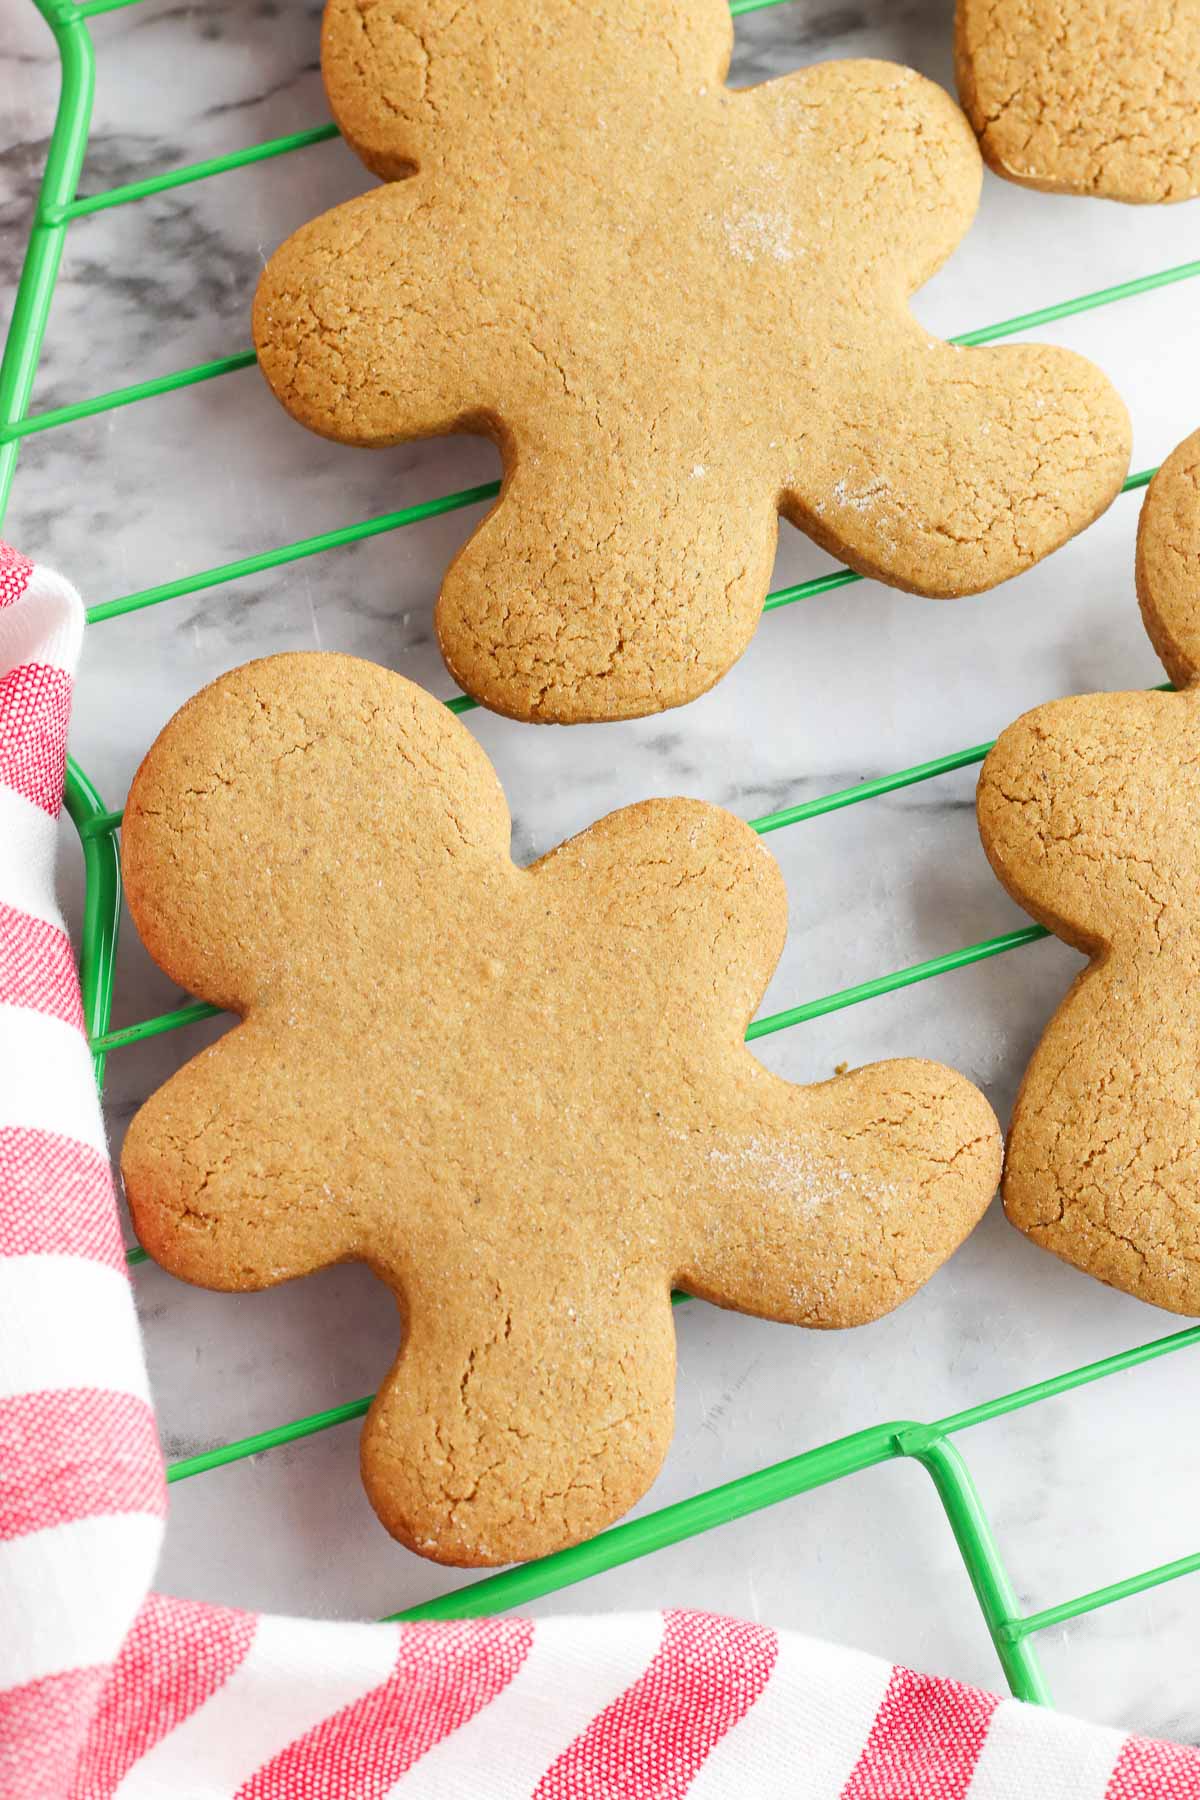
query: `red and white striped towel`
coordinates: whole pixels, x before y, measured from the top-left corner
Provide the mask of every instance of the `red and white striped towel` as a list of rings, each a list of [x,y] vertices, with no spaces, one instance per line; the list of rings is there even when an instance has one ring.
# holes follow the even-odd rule
[[[69,945],[53,898],[53,859],[72,680],[83,624],[78,598],[65,581],[0,546],[0,1800],[592,1800],[1032,1800],[1200,1800],[1200,1752],[1078,1724],[1055,1714],[761,1626],[689,1612],[533,1622],[508,1617],[451,1624],[341,1625],[262,1616],[162,1597],[149,1591],[166,1509],[163,1470],[125,1265]]]

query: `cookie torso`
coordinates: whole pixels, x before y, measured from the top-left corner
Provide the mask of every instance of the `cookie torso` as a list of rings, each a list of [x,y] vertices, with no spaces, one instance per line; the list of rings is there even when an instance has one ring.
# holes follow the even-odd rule
[[[1097,195],[1130,202],[1176,201],[1200,194],[1200,0],[958,0],[956,52],[960,95],[991,167],[1013,180],[1048,191]]]
[[[135,780],[125,817],[124,854],[129,902],[151,954],[184,986],[242,1014],[246,1022],[183,1068],[142,1107],[127,1136],[122,1169],[140,1240],[170,1270],[211,1287],[256,1289],[344,1258],[364,1258],[397,1295],[406,1337],[363,1435],[364,1478],[384,1523],[413,1547],[451,1562],[484,1563],[536,1555],[592,1533],[631,1505],[653,1478],[670,1439],[673,1380],[672,1284],[743,1310],[815,1326],[851,1325],[889,1310],[932,1274],[979,1216],[998,1174],[998,1140],[988,1105],[961,1077],[927,1062],[888,1063],[815,1088],[795,1088],[764,1071],[741,1040],[783,941],[787,905],[776,866],[752,832],[725,812],[687,800],[653,802],[611,815],[526,871],[512,865],[504,799],[481,749],[446,709],[398,677],[345,657],[294,654],[247,666],[198,695],[164,731]]]

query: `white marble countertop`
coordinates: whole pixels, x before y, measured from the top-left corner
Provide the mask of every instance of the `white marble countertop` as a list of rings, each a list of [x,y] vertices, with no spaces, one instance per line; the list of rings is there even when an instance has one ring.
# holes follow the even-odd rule
[[[616,805],[651,794],[696,794],[749,816],[990,737],[1021,710],[1051,695],[1162,679],[1139,623],[1131,576],[1138,497],[1124,497],[1081,539],[1026,576],[978,599],[932,604],[867,583],[770,614],[741,665],[710,695],[685,710],[628,725],[536,730],[475,712],[468,721],[496,763],[512,804],[516,855],[527,859]],[[899,1314],[850,1336],[805,1334],[692,1304],[680,1312],[677,1439],[649,1509],[879,1420],[936,1417],[1182,1325],[1061,1266],[1007,1226],[998,1206],[952,1263]],[[494,476],[491,446],[466,438],[368,454],[323,443],[291,424],[252,370],[28,440],[6,534],[63,569],[96,601]],[[1000,1673],[937,1498],[920,1468],[898,1462],[800,1498],[543,1601],[539,1611],[683,1604],[744,1613],[994,1686]],[[71,230],[34,399],[39,409],[247,346],[249,304],[260,261],[296,223],[369,183],[349,151],[336,141],[79,222]],[[72,750],[116,806],[141,753],[177,704],[208,678],[257,653],[316,645],[368,655],[448,695],[429,620],[440,572],[479,512],[441,519],[94,627],[86,645]],[[1024,1607],[1037,1608],[1193,1549],[1200,1476],[1193,1351],[971,1432],[963,1443]],[[791,894],[791,938],[765,1007],[803,1000],[1023,922],[991,877],[975,835],[971,770],[774,835]],[[322,121],[315,0],[146,0],[93,22],[100,73],[84,193]],[[161,1586],[200,1598],[341,1616],[372,1616],[461,1581],[396,1547],[376,1524],[357,1483],[357,1429],[351,1425],[174,1487]],[[363,1270],[343,1269],[264,1296],[220,1297],[191,1290],[148,1265],[135,1278],[167,1451],[174,1457],[369,1391],[394,1353],[392,1303]],[[949,334],[1187,260],[1200,246],[1197,208],[1135,210],[1028,194],[988,177],[977,226],[916,304],[930,327]],[[764,1040],[763,1060],[797,1081],[890,1054],[927,1054],[958,1065],[1007,1113],[1026,1058],[1079,959],[1050,941]],[[1096,1718],[1195,1740],[1200,1734],[1200,1585],[1186,1580],[1114,1607],[1040,1640],[1057,1703]],[[1198,422],[1195,285],[1183,284],[1063,321],[1039,334],[1092,355],[1125,393],[1135,424],[1134,468],[1156,463]],[[827,55],[885,54],[950,83],[951,0],[796,1],[738,21],[734,81],[760,79]],[[0,86],[18,108],[1,164],[6,272],[14,273],[57,96],[54,45],[28,0],[1,0]],[[114,1144],[141,1097],[215,1028],[205,1025],[112,1056],[108,1095]],[[115,1023],[130,1022],[178,1001],[127,930],[121,949]],[[783,526],[776,583],[823,572],[829,559]],[[77,909],[78,861],[64,836],[64,882]]]

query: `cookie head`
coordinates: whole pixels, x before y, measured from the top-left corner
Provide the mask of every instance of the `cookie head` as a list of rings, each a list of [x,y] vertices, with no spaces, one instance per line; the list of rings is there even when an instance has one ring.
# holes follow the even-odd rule
[[[1180,883],[1200,883],[1200,846],[1193,834],[1180,832],[1178,801],[1194,791],[1195,722],[1168,694],[1138,693],[1076,697],[1042,705],[1007,728],[983,764],[976,799],[983,844],[996,875],[1015,899],[1057,935],[1091,955],[1144,941],[1157,942],[1169,915],[1177,931],[1186,921],[1179,908]]]
[[[208,687],[169,724],[137,776],[123,825],[131,908],[147,946],[177,980],[238,1014],[242,1022],[177,1073],[140,1109],[127,1134],[121,1169],[140,1240],[171,1271],[215,1289],[258,1289],[349,1257],[365,1260],[397,1296],[403,1346],[363,1428],[363,1476],[381,1519],[404,1542],[445,1562],[486,1563],[544,1554],[608,1524],[646,1491],[670,1441],[674,1375],[671,1286],[768,1318],[826,1328],[868,1322],[903,1301],[936,1270],[978,1218],[998,1178],[998,1136],[988,1104],[964,1079],[933,1063],[892,1062],[808,1089],[777,1080],[751,1056],[743,1037],[784,942],[787,902],[777,866],[751,829],[721,810],[690,800],[652,801],[616,812],[524,870],[510,860],[507,811],[491,768],[463,725],[403,679],[349,658],[312,654],[256,662]]]
[[[727,0],[642,0],[594,0],[584,8],[569,0],[545,0],[523,7],[496,0],[482,7],[459,7],[440,0],[326,0],[320,61],[330,106],[344,134],[367,166],[386,180],[396,179],[421,168],[457,166],[473,179],[488,168],[487,148],[509,140],[523,110],[545,109],[550,97],[569,103],[579,98],[579,58],[585,55],[596,80],[591,113],[578,121],[590,125],[610,94],[617,100],[632,78],[648,93],[684,84],[694,92],[724,82],[733,43],[733,28]]]
[[[420,690],[354,659],[329,657],[329,672],[314,680],[312,658],[298,653],[247,665],[222,680],[219,706],[208,689],[183,708],[160,737],[132,783],[125,819],[123,874],[126,893],[150,952],[179,985],[237,1013],[269,995],[276,1004],[302,1009],[319,987],[323,1006],[353,947],[364,913],[389,912],[402,894],[402,913],[392,913],[392,931],[418,941],[454,925],[456,900],[471,881],[485,883],[506,858],[511,830],[505,800],[490,765],[470,734],[448,729],[445,709]],[[379,756],[377,716],[386,703],[390,734],[387,756]],[[300,949],[317,937],[327,946],[324,958],[300,957]]]
[[[543,0],[466,9],[455,0],[330,0],[322,54],[332,105],[347,139],[389,183],[303,227],[272,257],[255,297],[254,334],[262,372],[289,412],[312,429],[350,444],[379,446],[455,429],[490,435],[505,462],[502,495],[448,570],[437,607],[438,640],[455,679],[488,706],[520,718],[560,722],[629,717],[682,703],[713,685],[749,643],[768,587],[781,513],[862,572],[930,596],[977,592],[1028,566],[1089,522],[1117,492],[1128,458],[1128,422],[1119,399],[1093,367],[1063,351],[1035,346],[956,349],[920,330],[906,302],[960,241],[977,204],[982,164],[967,121],[942,90],[906,68],[869,61],[821,64],[751,90],[724,86],[731,27],[726,0],[661,5]]]

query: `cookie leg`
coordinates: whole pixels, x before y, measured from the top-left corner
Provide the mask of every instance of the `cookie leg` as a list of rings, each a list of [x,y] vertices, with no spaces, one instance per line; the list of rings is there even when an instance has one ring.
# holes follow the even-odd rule
[[[703,449],[647,458],[641,466],[621,446],[598,442],[595,420],[571,420],[553,444],[507,447],[508,470],[500,500],[448,570],[435,616],[439,640],[450,671],[465,689],[492,709],[519,719],[565,723],[636,717],[685,703],[710,688],[743,652],[757,624],[773,564],[778,522],[772,495],[747,489],[705,462]]]
[[[694,1188],[696,1230],[690,1260],[677,1272],[680,1286],[702,1298],[752,1314],[813,1327],[842,1327],[868,1322],[894,1309],[933,1275],[977,1223],[994,1195],[1000,1175],[1001,1143],[997,1122],[986,1100],[968,1081],[947,1068],[926,1061],[895,1061],[869,1066],[813,1088],[794,1088],[761,1071],[761,1082],[749,1082],[724,1124],[696,1139],[691,1150],[700,1163]]]
[[[796,476],[787,483],[780,508],[802,529],[859,571],[915,593],[944,598],[982,591],[1033,564],[1091,523],[1116,496],[1129,464],[1130,428],[1124,404],[1102,374],[1085,360],[1058,348],[1030,345],[960,350],[913,330],[878,367],[862,366],[855,398],[831,406],[820,430],[795,455]]]
[[[362,1438],[363,1481],[384,1526],[414,1549],[441,1562],[472,1567],[535,1558],[592,1535],[632,1507],[656,1476],[669,1444],[673,1412],[674,1340],[667,1286],[661,1275],[623,1267],[603,1244],[573,1268],[545,1269],[528,1256],[523,1264],[464,1284],[456,1270],[451,1304],[448,1286],[429,1280],[428,1291],[411,1290],[403,1307],[411,1319],[400,1357],[374,1402]]]

